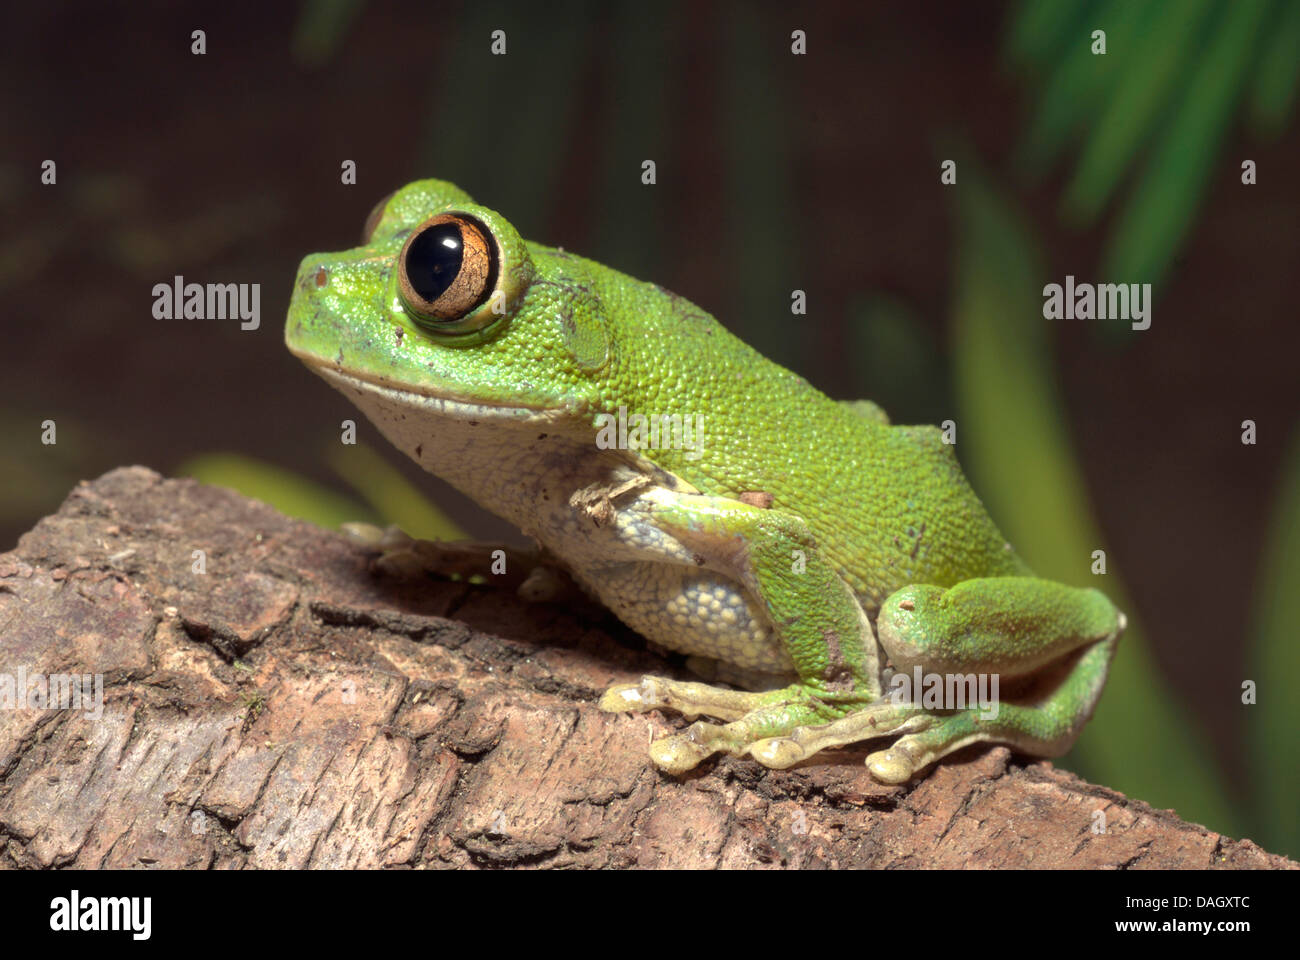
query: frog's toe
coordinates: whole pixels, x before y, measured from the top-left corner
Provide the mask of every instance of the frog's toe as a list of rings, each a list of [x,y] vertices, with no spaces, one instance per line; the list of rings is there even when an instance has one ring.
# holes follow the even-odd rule
[[[643,676],[638,683],[616,684],[607,689],[600,702],[600,708],[608,712],[640,713],[655,709],[667,709],[675,711],[690,719],[705,715],[727,721],[739,719],[769,700],[771,694],[729,690],[697,682],[687,682],[652,676]]]
[[[870,754],[865,762],[870,774],[880,782],[888,784],[903,783],[942,757],[970,743],[1001,739],[996,730],[981,730],[973,712],[964,711],[940,719],[922,715],[902,730],[906,735],[900,737],[888,749]]]
[[[712,739],[706,731],[710,729],[717,729],[708,724],[696,723],[684,733],[664,737],[651,743],[650,754],[652,760],[658,768],[670,774],[679,775],[688,772],[719,749],[719,745],[708,742]]]
[[[761,694],[744,693],[649,676],[637,683],[612,685],[601,700],[600,708],[612,712],[639,712],[664,707],[692,715],[700,713],[727,718],[728,714],[742,714],[735,721],[722,724],[697,721],[681,733],[659,739],[651,745],[651,758],[660,769],[676,775],[690,770],[712,754],[721,752],[738,757],[748,755],[769,768],[786,769],[825,749],[889,734],[907,733],[928,726],[929,718],[910,705],[901,707],[885,700],[850,708],[848,714],[828,721],[826,704],[818,697],[800,699],[800,690],[793,688]],[[905,751],[892,766],[879,754],[881,765],[878,778],[892,783],[907,779],[917,764],[903,768],[909,754]]]
[[[604,711],[615,713],[632,713],[645,712],[662,706],[662,698],[658,696],[656,689],[658,678],[646,676],[640,682],[615,684],[608,687],[599,702],[599,708]]]
[[[662,738],[651,745],[651,757],[659,768],[669,773],[680,774],[692,769],[709,756],[719,752],[739,757],[748,752],[766,766],[779,769],[793,765],[806,755],[802,745],[785,736],[771,736],[772,714],[777,712],[770,709],[756,711],[741,721],[721,725],[700,721],[694,723],[682,733]],[[757,730],[763,730],[766,735],[756,736]]]
[[[750,748],[751,755],[766,766],[784,769],[823,750],[851,745],[864,740],[897,733],[925,722],[910,709],[899,707],[887,700],[861,706],[842,717],[826,723],[796,726],[783,736],[756,741]]]
[[[761,764],[772,769],[786,769],[805,759],[808,755],[807,751],[794,739],[787,737],[776,737],[758,740],[749,746],[750,755]]]
[[[916,760],[904,749],[897,744],[891,748],[873,753],[866,758],[865,764],[872,777],[880,783],[892,785],[904,783],[912,777],[916,770]]]

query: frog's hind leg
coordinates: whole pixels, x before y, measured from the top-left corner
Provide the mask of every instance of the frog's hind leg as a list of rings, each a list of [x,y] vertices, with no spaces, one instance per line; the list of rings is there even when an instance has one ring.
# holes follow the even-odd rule
[[[886,783],[903,783],[919,771],[950,753],[976,742],[1003,743],[1029,755],[1053,757],[1068,751],[1095,707],[1118,641],[1116,633],[1083,649],[1059,686],[1044,699],[1029,703],[998,703],[987,717],[978,709],[966,709],[947,716],[932,717],[926,729],[900,737],[889,749],[870,754],[865,762],[874,779]]]
[[[871,753],[866,759],[866,767],[877,781],[889,784],[902,783],[941,758],[976,742],[1004,743],[1031,755],[1055,756],[1067,751],[1096,701],[1098,677],[1103,678],[1118,639],[1116,635],[1087,648],[1071,668],[1065,682],[1044,700],[1033,704],[999,703],[985,716],[980,709],[969,708],[945,714],[929,713],[912,704],[878,703],[821,726],[802,727],[786,735],[752,744],[751,755],[769,767],[787,768],[821,750],[853,744],[881,736],[903,734],[889,749]]]
[[[704,683],[675,680],[647,675],[638,682],[613,685],[606,690],[600,702],[600,708],[605,711],[638,713],[658,709],[670,709],[692,720],[702,714],[724,720],[737,720],[765,703],[769,694],[730,690]]]
[[[737,756],[750,754],[769,767],[784,767],[795,761],[783,762],[783,756],[770,757],[758,749],[762,744],[787,743],[791,735],[803,730],[834,725],[829,722],[851,710],[872,710],[843,701],[824,700],[809,693],[805,687],[796,684],[782,690],[759,694],[739,694],[745,697],[761,698],[761,703],[732,722],[721,725],[698,721],[679,734],[661,738],[651,745],[651,757],[658,767],[670,773],[679,774],[693,768],[706,758],[719,752]],[[868,736],[877,736],[894,731],[911,713],[895,709],[894,704],[883,704],[878,714],[880,727]]]
[[[882,608],[877,625],[881,642],[902,678],[911,682],[918,667],[925,678],[937,678],[946,694],[961,689],[960,702],[921,707],[922,691],[909,691],[905,685],[888,685],[884,700],[823,725],[805,728],[751,746],[752,755],[769,766],[787,767],[818,751],[889,734],[902,735],[891,748],[868,755],[866,763],[874,778],[884,783],[900,783],[944,756],[975,742],[1003,742],[1032,755],[1055,756],[1067,751],[1095,708],[1125,620],[1102,594],[1033,578],[989,578],[962,582],[950,590],[929,586],[911,586],[892,595]],[[992,701],[977,702],[976,690],[993,691]]]

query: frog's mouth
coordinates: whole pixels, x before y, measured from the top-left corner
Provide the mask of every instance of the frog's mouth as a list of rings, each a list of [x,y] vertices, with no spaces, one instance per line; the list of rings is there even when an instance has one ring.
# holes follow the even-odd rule
[[[486,420],[515,422],[521,424],[553,424],[556,420],[572,418],[572,414],[563,410],[511,405],[492,405],[430,390],[414,390],[375,378],[368,378],[344,372],[312,355],[299,355],[312,370],[364,409],[373,402],[387,407],[409,409],[421,416],[468,421]]]

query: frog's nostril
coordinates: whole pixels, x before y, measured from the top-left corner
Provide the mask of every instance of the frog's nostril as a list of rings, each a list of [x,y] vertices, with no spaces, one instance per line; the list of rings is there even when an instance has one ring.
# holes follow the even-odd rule
[[[315,283],[318,288],[326,286],[328,279],[328,274],[325,268],[322,265],[315,274]]]

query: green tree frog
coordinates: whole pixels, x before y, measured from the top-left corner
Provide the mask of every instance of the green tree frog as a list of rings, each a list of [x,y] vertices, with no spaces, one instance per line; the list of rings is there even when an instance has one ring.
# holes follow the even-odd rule
[[[865,763],[878,782],[901,783],[952,751],[975,742],[1003,743],[1030,755],[1055,756],[1069,749],[1098,701],[1125,619],[1102,593],[1037,578],[999,533],[936,427],[894,425],[870,402],[838,403],[741,342],[704,311],[678,295],[569,252],[525,241],[505,218],[447,182],[425,179],[398,190],[374,208],[357,249],[305,257],[296,279],[285,332],[288,349],[354,402],[398,449],[534,538],[584,587],[645,638],[689,656],[688,664],[712,684],[651,676],[607,690],[601,708],[614,712],[675,711],[696,722],[651,744],[650,757],[665,772],[683,773],[719,751],[783,769],[828,748],[888,737]],[[997,679],[995,709],[922,696],[912,679],[978,676]]]

